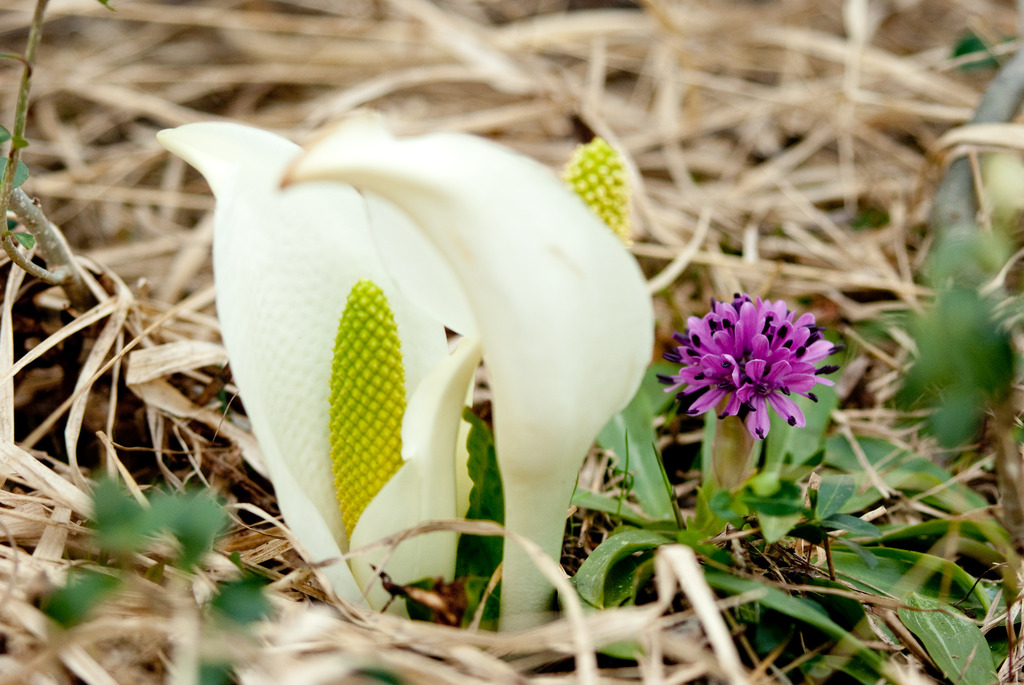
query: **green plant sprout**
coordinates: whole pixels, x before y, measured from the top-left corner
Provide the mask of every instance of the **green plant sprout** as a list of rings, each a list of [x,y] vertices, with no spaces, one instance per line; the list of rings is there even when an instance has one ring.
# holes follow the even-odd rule
[[[94,532],[97,556],[93,563],[73,566],[69,571],[65,584],[41,598],[40,609],[62,629],[70,630],[90,620],[99,605],[112,600],[121,592],[132,588],[143,573],[148,581],[163,584],[169,583],[166,565],[175,568],[178,574],[191,574],[202,568],[204,560],[213,550],[215,542],[227,527],[228,517],[224,509],[207,489],[177,493],[156,491],[140,502],[114,480],[100,480],[93,489],[93,515],[88,525]],[[237,576],[217,583],[216,590],[202,609],[209,622],[204,627],[214,640],[221,632],[235,634],[270,615],[271,606],[265,594],[266,580],[243,566],[236,555],[233,560],[238,569]],[[135,562],[136,555],[152,553],[155,540],[171,543],[172,551],[167,559],[143,572]],[[214,662],[222,655],[208,655],[207,660]]]

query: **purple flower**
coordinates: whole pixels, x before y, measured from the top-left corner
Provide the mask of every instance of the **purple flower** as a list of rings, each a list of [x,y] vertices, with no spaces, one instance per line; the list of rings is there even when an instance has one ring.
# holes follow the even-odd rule
[[[796,318],[783,301],[753,300],[747,295],[736,294],[731,304],[712,300],[712,311],[702,318],[689,317],[687,333],[672,336],[681,345],[663,356],[666,360],[684,365],[675,376],[658,376],[662,382],[671,386],[666,391],[679,390],[676,397],[695,396],[687,412],[694,416],[713,409],[726,399],[718,418],[736,414],[744,419],[747,428],[756,439],[764,439],[770,429],[768,406],[794,426],[805,426],[804,414],[789,395],[796,393],[818,401],[811,391],[816,384],[833,385],[832,381],[821,376],[839,369],[834,365],[815,366],[818,362],[842,348],[824,339],[823,328],[817,326],[813,315],[808,313]]]

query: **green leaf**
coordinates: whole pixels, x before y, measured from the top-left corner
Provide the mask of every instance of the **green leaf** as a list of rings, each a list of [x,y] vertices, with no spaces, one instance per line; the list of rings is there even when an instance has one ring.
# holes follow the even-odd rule
[[[977,625],[947,604],[912,591],[903,601],[908,606],[897,610],[898,617],[922,643],[929,655],[949,681],[961,685],[990,685],[999,681],[990,647]]]
[[[985,499],[965,485],[955,480],[949,472],[927,459],[914,456],[911,452],[883,440],[872,438],[856,438],[857,448],[889,487],[911,495],[922,492],[934,492],[921,500],[926,504],[957,514],[967,513],[987,506]],[[843,507],[847,512],[867,509],[881,500],[881,494],[870,483],[853,447],[844,436],[832,436],[826,440],[826,465],[853,476],[858,490]]]
[[[638,515],[628,506],[624,505],[620,499],[597,493],[577,487],[572,498],[572,504],[582,508],[606,513],[616,517],[626,523],[640,527],[648,523],[648,519]]]
[[[198,685],[228,685],[232,682],[233,666],[229,661],[211,660],[204,660],[199,664]]]
[[[0,143],[6,142],[12,138],[12,134],[10,132],[6,127],[0,126]],[[1,58],[5,55],[0,55]]]
[[[227,619],[231,622],[240,626],[244,626],[262,619],[269,615],[271,611],[271,605],[264,592],[266,585],[264,580],[254,574],[244,574],[240,579],[223,582],[218,586],[217,593],[210,602],[210,608],[214,613]]]
[[[760,496],[746,488],[740,492],[740,500],[753,511],[773,516],[787,516],[802,512],[804,498],[800,486],[795,483],[784,481],[778,483],[778,490],[773,494],[765,496]]]
[[[1015,354],[1010,332],[1003,324],[996,300],[982,295],[973,288],[960,286],[940,293],[930,311],[912,322],[911,328],[918,350],[917,360],[906,377],[898,398],[904,404],[924,403],[937,410],[931,418],[930,426],[943,445],[951,446],[961,444],[971,439],[977,431],[986,406],[1003,400],[1008,394],[1015,375]],[[962,283],[964,276],[951,275]]]
[[[150,512],[115,481],[108,479],[98,481],[93,491],[93,515],[91,523],[96,532],[97,543],[100,549],[109,554],[120,556],[141,550],[150,536],[156,532],[157,526]]]
[[[580,597],[596,608],[606,608],[606,588],[611,580],[613,586],[622,583],[621,574],[614,574],[615,565],[636,553],[653,549],[661,545],[673,542],[671,538],[657,532],[635,529],[628,529],[621,532],[616,532],[597,547],[594,551],[582,564],[573,579]]]
[[[825,519],[840,511],[844,505],[856,491],[856,484],[853,477],[845,474],[830,474],[822,477],[818,490],[817,500],[815,506],[815,518],[819,520]]]
[[[737,577],[727,573],[713,569],[706,569],[705,577],[709,585],[713,588],[731,595],[739,595],[749,593],[757,598],[757,603],[766,608],[777,612],[817,629],[836,642],[835,652],[846,654],[856,658],[877,677],[886,678],[884,659],[877,653],[871,650],[858,639],[831,618],[821,605],[809,599],[791,596],[772,586],[753,580]]]
[[[643,584],[652,577],[654,569],[653,550],[647,550],[626,558],[612,566],[605,582],[603,602],[605,608],[627,605],[634,603],[638,591]]]
[[[657,435],[654,426],[654,417],[672,399],[672,395],[664,392],[664,385],[658,381],[657,374],[666,371],[665,365],[657,365],[650,368],[635,396],[625,408],[611,418],[596,438],[598,445],[615,453],[619,460],[619,468],[628,471],[632,478],[632,492],[642,511],[653,519],[664,520],[674,519],[675,513],[673,494],[667,482],[661,457],[656,447]]]
[[[852,535],[858,537],[864,537],[877,538],[881,532],[876,526],[858,517],[847,514],[835,514],[818,522],[824,527],[831,530],[846,530]]]
[[[770,544],[778,541],[789,534],[796,524],[798,524],[804,517],[801,512],[785,515],[774,515],[762,513],[758,513],[757,518],[763,536],[766,542]]]
[[[927,551],[933,549],[941,549],[947,553],[970,557],[985,565],[1001,564],[1006,561],[1003,551],[1009,544],[1009,535],[1003,527],[993,520],[972,521],[962,520],[934,519],[922,523],[909,526],[900,526],[878,538],[876,542],[887,547],[897,547],[919,551]]]
[[[152,516],[157,525],[171,534],[179,542],[178,565],[185,570],[190,570],[201,562],[203,557],[212,550],[217,537],[225,530],[229,522],[226,513],[211,492],[204,490],[197,490],[184,493],[160,492],[151,497]]]
[[[838,396],[833,386],[816,386],[815,391],[818,403],[797,394],[792,397],[804,413],[806,423],[804,427],[789,426],[788,422],[774,412],[770,412],[771,426],[765,446],[764,471],[780,471],[784,465],[792,467],[801,465],[813,458],[822,447],[825,432],[830,422],[831,413],[838,405]]]
[[[83,623],[95,608],[110,596],[122,583],[117,577],[93,570],[83,569],[70,569],[66,584],[41,600],[40,608],[42,612],[66,629]]]
[[[975,59],[963,62],[958,68],[963,71],[982,69],[997,69],[1000,65],[991,48],[985,40],[972,31],[968,31],[959,37],[952,50],[952,57],[956,58],[968,55],[974,55]]]
[[[29,177],[29,169],[23,162],[19,160],[16,166],[14,177],[13,187],[17,188],[23,184]],[[7,163],[7,158],[0,158],[0,176],[4,173]]]
[[[36,239],[32,234],[23,232],[13,232],[12,234],[17,241],[26,249],[30,249],[34,247],[36,243]]]
[[[742,498],[738,496],[734,496],[729,490],[722,488],[715,491],[708,500],[708,507],[713,515],[728,522],[735,522],[739,526],[739,520],[750,513]]]
[[[472,520],[490,520],[500,524],[504,523],[504,505],[502,483],[496,457],[493,436],[487,424],[466,407],[462,417],[471,425],[467,440],[469,475],[473,483],[466,518]],[[461,535],[459,539],[456,566],[456,577],[476,576],[488,578],[494,573],[502,558],[503,538],[495,536],[481,536]]]
[[[972,576],[951,561],[933,555],[899,549],[867,547],[877,563],[873,566],[865,561],[856,553],[833,548],[832,559],[837,575],[847,582],[863,591],[878,595],[886,595],[903,601],[912,592],[957,604],[966,612],[976,615],[985,615],[990,601]]]

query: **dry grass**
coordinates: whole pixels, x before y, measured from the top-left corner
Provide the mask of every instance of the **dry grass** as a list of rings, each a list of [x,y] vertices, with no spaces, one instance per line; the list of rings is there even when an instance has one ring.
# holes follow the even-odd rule
[[[841,429],[899,439],[888,405],[907,350],[866,339],[859,325],[918,305],[928,293],[914,280],[930,238],[920,227],[938,173],[937,139],[968,118],[992,72],[957,70],[949,49],[966,29],[995,40],[1016,33],[1011,3],[992,0],[898,0],[872,3],[834,0],[647,0],[642,11],[612,7],[630,3],[541,0],[235,0],[151,3],[114,0],[112,13],[94,0],[53,0],[35,75],[26,186],[92,266],[109,297],[93,311],[67,313],[59,292],[31,282],[5,264],[0,335],[0,479],[0,683],[184,683],[204,653],[230,654],[242,664],[241,683],[372,682],[372,668],[383,667],[414,683],[668,682],[769,680],[761,668],[745,675],[719,614],[705,609],[666,613],[678,587],[702,586],[690,559],[662,557],[657,603],[563,620],[530,633],[510,636],[447,629],[371,614],[324,599],[314,571],[304,567],[271,517],[275,512],[252,437],[222,420],[215,400],[223,358],[212,303],[210,194],[197,175],[155,143],[157,129],[224,117],[267,128],[299,140],[360,106],[382,110],[402,134],[442,129],[477,132],[560,167],[581,135],[596,131],[626,152],[638,192],[636,249],[657,295],[662,340],[689,314],[704,312],[708,297],[740,290],[803,302],[829,326],[838,326],[859,351],[841,382],[846,402],[837,417]],[[33,603],[88,554],[89,480],[103,472],[116,473],[139,492],[155,482],[209,482],[236,504],[237,523],[205,575],[139,582],[78,629],[58,634]],[[216,580],[231,572],[230,551],[274,577],[275,616],[255,636],[212,634],[197,608]],[[8,0],[0,18],[1,51],[20,51],[33,3]],[[594,647],[625,638],[643,643],[649,656],[637,666],[599,665]],[[9,125],[19,69],[12,61],[0,68],[0,92]],[[850,227],[869,211],[889,217],[881,228]],[[160,559],[157,551],[136,561],[143,569]]]

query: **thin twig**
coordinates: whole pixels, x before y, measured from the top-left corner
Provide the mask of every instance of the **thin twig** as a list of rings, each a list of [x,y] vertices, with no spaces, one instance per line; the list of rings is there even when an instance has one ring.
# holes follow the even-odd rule
[[[10,198],[10,209],[18,218],[22,224],[34,237],[41,256],[51,270],[44,270],[53,280],[32,272],[33,276],[52,284],[63,286],[73,305],[83,312],[96,304],[97,300],[86,283],[85,275],[71,251],[62,231],[49,221],[37,203],[19,188],[15,188]],[[12,253],[20,253],[10,234],[4,242],[5,250],[18,265],[23,266]]]
[[[43,17],[48,0],[38,0],[36,6],[23,58],[23,72],[19,89],[9,155],[0,184],[0,217],[6,217],[9,207],[34,238],[47,268],[41,267],[31,262],[20,250],[10,231],[4,227],[0,245],[13,262],[36,278],[51,284],[63,286],[73,306],[83,311],[92,307],[98,301],[85,283],[83,271],[76,261],[63,235],[57,227],[47,219],[39,207],[19,188],[15,188],[15,176],[22,148],[26,146],[25,131],[31,78],[37,50],[42,35]]]

